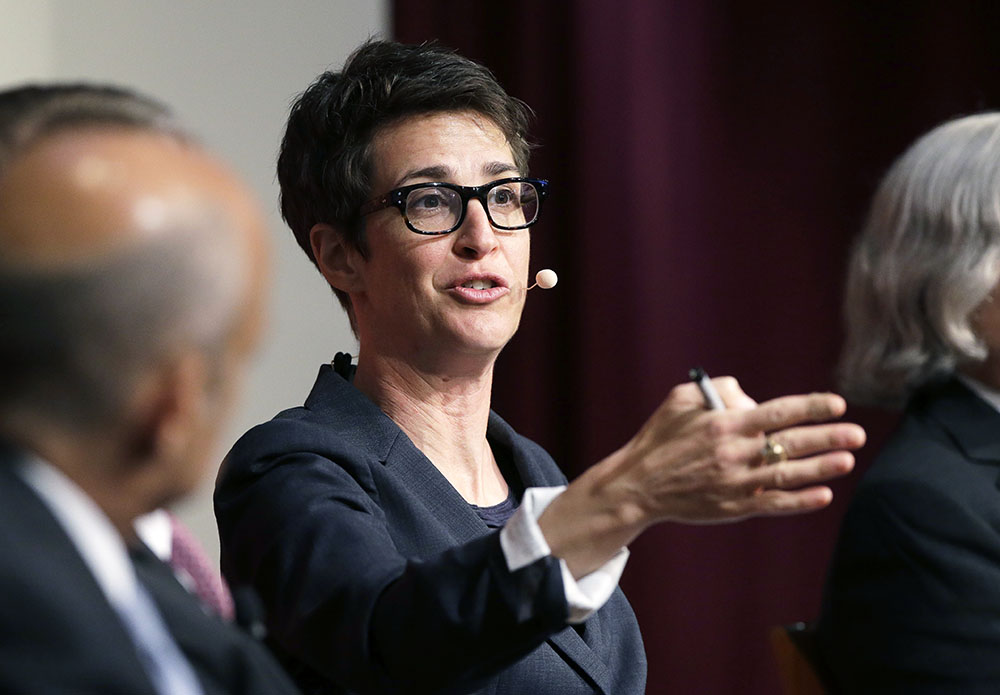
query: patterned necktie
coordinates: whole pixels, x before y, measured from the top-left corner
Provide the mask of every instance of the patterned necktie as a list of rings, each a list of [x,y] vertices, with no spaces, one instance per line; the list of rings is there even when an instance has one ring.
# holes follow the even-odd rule
[[[169,514],[171,529],[171,552],[169,564],[180,581],[191,593],[197,597],[206,609],[228,621],[232,621],[234,616],[234,608],[232,596],[224,581],[209,559],[203,547],[188,528],[173,514]]]

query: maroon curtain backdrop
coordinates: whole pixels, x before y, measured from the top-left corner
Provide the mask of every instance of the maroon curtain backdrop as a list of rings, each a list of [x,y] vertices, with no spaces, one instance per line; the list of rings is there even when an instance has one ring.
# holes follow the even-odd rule
[[[409,43],[434,38],[491,67],[508,90],[533,106],[538,115],[533,173],[551,179],[554,193],[533,238],[534,267],[554,267],[562,278],[557,290],[531,293],[520,333],[499,360],[494,405],[518,429],[547,447],[571,477],[625,442],[692,365],[702,365],[713,375],[733,374],[756,399],[830,387],[841,335],[839,310],[845,255],[881,172],[917,135],[946,118],[1000,105],[1000,12],[990,3],[785,2],[602,0],[471,3],[458,0],[395,0],[394,37]],[[825,568],[856,476],[837,484],[834,508],[807,517],[753,520],[737,525],[693,527],[662,525],[637,540],[622,584],[636,609],[647,645],[650,693],[775,693],[779,686],[766,635],[771,625],[816,617]],[[851,416],[872,427],[875,446],[883,437],[889,420],[853,410]]]

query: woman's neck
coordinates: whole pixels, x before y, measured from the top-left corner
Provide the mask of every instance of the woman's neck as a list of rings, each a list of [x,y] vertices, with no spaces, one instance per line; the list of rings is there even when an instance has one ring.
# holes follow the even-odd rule
[[[489,416],[493,369],[492,360],[480,369],[466,370],[459,374],[445,373],[439,369],[419,369],[408,362],[362,352],[353,384],[378,406],[397,424],[468,502],[481,506],[496,504],[507,498],[507,487],[492,454],[486,435]]]

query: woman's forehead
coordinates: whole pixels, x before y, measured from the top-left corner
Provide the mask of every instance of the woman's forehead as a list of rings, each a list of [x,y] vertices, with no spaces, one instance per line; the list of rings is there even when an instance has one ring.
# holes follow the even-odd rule
[[[511,148],[502,131],[489,119],[477,113],[463,111],[426,114],[407,117],[383,127],[373,139],[373,181],[376,190],[389,190],[414,180],[451,180],[461,178],[488,176],[501,172],[516,172],[516,167]]]

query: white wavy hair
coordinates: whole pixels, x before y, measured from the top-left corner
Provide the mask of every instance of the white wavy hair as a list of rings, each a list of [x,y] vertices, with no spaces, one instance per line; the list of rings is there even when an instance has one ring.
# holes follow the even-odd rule
[[[1000,112],[962,117],[939,126],[916,141],[891,167],[878,188],[867,221],[852,250],[845,295],[846,340],[838,370],[842,391],[853,402],[899,408],[919,386],[951,374],[959,364],[984,360],[988,351],[973,329],[974,311],[989,298],[1000,277]]]

